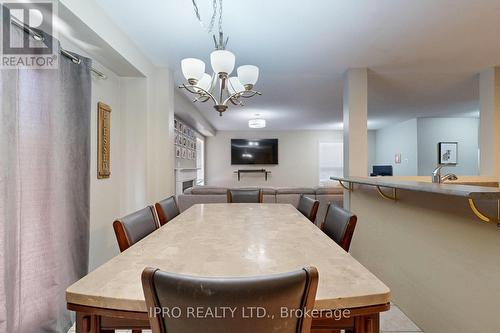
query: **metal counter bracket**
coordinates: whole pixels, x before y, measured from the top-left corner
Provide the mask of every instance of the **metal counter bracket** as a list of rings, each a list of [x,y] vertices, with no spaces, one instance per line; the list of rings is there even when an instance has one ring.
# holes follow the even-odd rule
[[[393,201],[397,201],[397,190],[396,188],[392,188],[393,195],[391,196],[390,196],[386,194],[381,190],[380,186],[376,186],[378,193],[385,199]]]
[[[474,199],[470,198],[468,199],[470,207],[473,212],[481,221],[489,223],[491,222],[493,223],[497,223],[497,226],[500,227],[500,217],[499,219],[500,211],[500,200],[497,199],[497,217],[495,218],[490,218],[484,214],[477,208],[475,204]]]
[[[338,180],[339,183],[341,187],[350,192],[351,191],[353,190],[353,186],[351,182],[348,182],[348,187],[343,184],[341,180]]]

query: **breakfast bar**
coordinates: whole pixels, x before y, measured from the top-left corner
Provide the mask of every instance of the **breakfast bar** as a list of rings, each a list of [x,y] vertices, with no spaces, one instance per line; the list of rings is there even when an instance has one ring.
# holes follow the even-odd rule
[[[353,239],[351,250],[352,255],[384,281],[391,289],[394,302],[425,331],[436,332],[499,332],[500,318],[498,314],[500,291],[498,284],[500,273],[500,229],[498,225],[500,190],[496,179],[478,177],[440,184],[432,183],[430,177],[331,177],[345,188],[344,204],[357,213],[358,217],[357,233]]]

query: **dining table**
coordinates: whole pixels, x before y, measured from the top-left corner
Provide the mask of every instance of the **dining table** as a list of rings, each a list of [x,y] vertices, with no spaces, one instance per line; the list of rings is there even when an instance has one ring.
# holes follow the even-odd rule
[[[380,280],[306,218],[293,205],[274,203],[223,203],[219,204],[197,204],[191,207],[126,250],[91,272],[67,288],[66,293],[67,309],[76,312],[76,333],[110,332],[120,329],[149,329],[148,313],[141,283],[141,273],[147,266],[173,273],[204,277],[244,277],[261,276],[294,271],[307,266],[315,266],[320,274],[315,303],[316,312],[312,320],[312,332],[331,332],[342,328],[357,333],[379,333],[380,313],[390,309],[390,289]]]

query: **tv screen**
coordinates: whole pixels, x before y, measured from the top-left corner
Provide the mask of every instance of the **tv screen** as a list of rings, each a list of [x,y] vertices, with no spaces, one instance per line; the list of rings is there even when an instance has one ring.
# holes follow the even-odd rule
[[[278,139],[231,139],[231,164],[236,165],[259,164],[278,164]]]

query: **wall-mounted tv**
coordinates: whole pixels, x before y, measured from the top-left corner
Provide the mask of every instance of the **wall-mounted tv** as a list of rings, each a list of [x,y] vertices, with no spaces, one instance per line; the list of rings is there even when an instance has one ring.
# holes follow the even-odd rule
[[[262,164],[262,165],[269,164],[275,165],[278,164],[278,139],[231,139],[231,164],[234,165]]]

